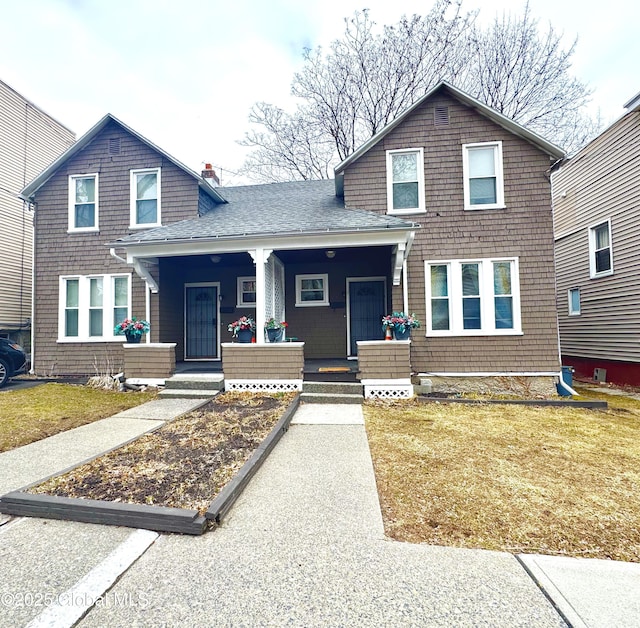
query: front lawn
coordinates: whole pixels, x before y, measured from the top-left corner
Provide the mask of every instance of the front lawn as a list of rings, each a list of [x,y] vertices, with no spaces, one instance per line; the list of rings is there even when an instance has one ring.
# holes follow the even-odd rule
[[[608,396],[609,411],[498,405],[468,405],[409,402],[391,405],[373,404],[365,405],[365,417],[386,530],[390,537],[404,541],[528,553],[557,554],[640,562],[640,401]]]
[[[22,446],[70,429],[107,417],[155,398],[156,394],[149,392],[131,392],[123,393],[67,384],[48,383],[27,389],[3,392],[0,396],[0,452]]]

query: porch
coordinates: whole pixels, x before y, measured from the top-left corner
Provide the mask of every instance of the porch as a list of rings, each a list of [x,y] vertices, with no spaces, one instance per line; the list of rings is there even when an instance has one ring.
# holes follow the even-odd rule
[[[221,390],[284,392],[291,391],[341,394],[350,392],[368,397],[405,398],[414,396],[411,384],[410,341],[360,341],[358,345],[358,359],[304,359],[304,343],[273,343],[261,345],[254,343],[223,343],[222,361],[175,362],[175,344],[149,344],[125,345],[125,377],[130,383],[164,385],[163,396],[209,397]],[[150,368],[156,378],[145,377]]]

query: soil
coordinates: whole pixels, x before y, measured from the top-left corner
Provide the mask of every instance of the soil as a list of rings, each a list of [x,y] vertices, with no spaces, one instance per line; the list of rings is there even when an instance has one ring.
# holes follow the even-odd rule
[[[93,460],[63,475],[55,477],[30,489],[30,493],[42,493],[57,496],[139,504],[148,504],[196,510],[203,515],[212,500],[242,466],[273,428],[293,398],[293,394],[262,394],[229,392],[219,395],[202,408],[177,419],[127,445]]]

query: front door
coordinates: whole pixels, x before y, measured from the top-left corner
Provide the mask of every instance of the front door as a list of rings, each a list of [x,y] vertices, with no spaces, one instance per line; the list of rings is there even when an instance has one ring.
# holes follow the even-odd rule
[[[219,358],[218,329],[219,311],[218,313],[218,301],[219,283],[208,283],[204,284],[185,284],[185,360],[211,360]]]
[[[383,340],[381,320],[385,314],[386,306],[386,283],[385,278],[347,278],[348,296],[347,310],[348,314],[348,333],[349,357],[357,356],[357,341],[376,340]]]

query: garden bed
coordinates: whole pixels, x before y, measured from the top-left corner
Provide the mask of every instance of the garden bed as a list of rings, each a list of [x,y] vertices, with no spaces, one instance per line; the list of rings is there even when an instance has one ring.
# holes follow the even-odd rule
[[[199,534],[205,530],[208,522],[218,523],[287,427],[297,405],[298,397],[293,394],[278,394],[224,393],[201,408],[169,423],[125,446],[103,455],[64,474],[0,498],[0,511],[12,514],[50,517],[138,527],[156,530]]]

